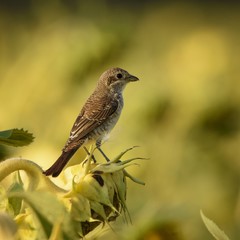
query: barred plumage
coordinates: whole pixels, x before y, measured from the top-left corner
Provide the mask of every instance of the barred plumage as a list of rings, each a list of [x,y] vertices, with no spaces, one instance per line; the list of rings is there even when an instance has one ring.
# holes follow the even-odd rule
[[[136,81],[139,79],[136,77],[131,75],[126,71],[120,68],[111,68],[103,73],[100,78],[94,91],[87,100],[83,107],[74,124],[70,133],[70,136],[65,145],[62,151],[62,154],[50,168],[43,173],[46,175],[51,175],[54,177],[58,176],[64,167],[80,146],[81,147],[87,140],[95,140],[98,147],[101,145],[101,141],[108,132],[110,132],[117,122],[120,116],[123,106],[123,101],[122,92],[127,83],[132,81]]]

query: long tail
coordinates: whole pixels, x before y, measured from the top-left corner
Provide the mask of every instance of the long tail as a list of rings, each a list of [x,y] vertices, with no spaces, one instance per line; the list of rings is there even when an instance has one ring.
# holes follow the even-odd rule
[[[74,148],[76,149],[72,149],[66,152],[64,150],[58,159],[56,161],[50,168],[43,172],[46,176],[52,175],[52,177],[57,177],[61,172],[70,159],[74,154],[77,150],[79,148]]]

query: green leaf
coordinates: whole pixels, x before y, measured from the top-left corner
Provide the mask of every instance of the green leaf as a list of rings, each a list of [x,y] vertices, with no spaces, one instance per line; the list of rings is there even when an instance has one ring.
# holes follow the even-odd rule
[[[34,136],[33,138],[33,134],[29,133],[28,132],[28,131],[21,129],[9,129],[11,130],[0,131],[0,144],[4,145],[8,145],[16,147],[29,145],[29,144],[33,142]]]
[[[206,217],[203,213],[202,210],[200,211],[201,217],[205,225],[208,230],[216,240],[230,240],[226,234],[211,220]]]
[[[10,186],[8,190],[8,194],[10,194],[16,192],[22,192],[24,190],[22,180],[21,180],[19,172],[18,172],[16,176],[14,177],[18,180],[17,181],[13,181],[15,182]],[[8,200],[9,205],[12,207],[14,214],[14,216],[18,215],[20,212],[22,205],[22,199],[20,198],[13,197],[9,197]]]
[[[64,239],[69,240],[76,239],[76,235],[73,226],[73,222],[69,214],[63,204],[58,200],[56,196],[50,193],[42,192],[17,192],[11,194],[11,197],[21,198],[29,205],[37,217],[39,221],[47,240],[51,235],[52,231],[57,224],[61,224],[61,231]]]

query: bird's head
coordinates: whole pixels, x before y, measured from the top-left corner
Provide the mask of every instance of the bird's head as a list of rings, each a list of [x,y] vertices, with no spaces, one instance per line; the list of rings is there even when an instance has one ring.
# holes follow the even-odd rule
[[[110,68],[102,74],[99,81],[104,84],[107,88],[114,92],[121,92],[125,87],[127,83],[136,81],[140,80],[138,78],[128,73],[127,71],[120,68]]]

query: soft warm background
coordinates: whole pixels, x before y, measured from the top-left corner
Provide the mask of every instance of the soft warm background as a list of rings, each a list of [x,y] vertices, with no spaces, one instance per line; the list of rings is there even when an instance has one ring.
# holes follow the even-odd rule
[[[233,239],[238,239],[240,235],[240,207],[239,188],[240,166],[240,32],[240,5],[231,1],[211,3],[200,1],[188,3],[175,3],[152,1],[135,1],[118,3],[118,1],[73,1],[57,0],[53,1],[13,0],[0,1],[0,126],[2,130],[18,127],[27,129],[35,135],[35,142],[27,148],[12,149],[14,148],[1,149],[1,158],[20,156],[33,160],[45,168],[55,161],[68,136],[71,127],[82,105],[93,89],[100,74],[109,67],[116,66],[122,67],[140,78],[139,82],[129,84],[125,91],[125,108],[118,124],[103,148],[110,157],[133,145],[141,145],[126,157],[139,156],[151,158],[139,166],[128,168],[130,172],[147,183],[144,187],[128,182],[128,204],[133,222],[133,226],[125,226],[121,218],[114,227],[120,234],[120,239],[212,239],[202,223],[199,213],[200,209],[220,226]],[[117,239],[116,234],[108,232],[101,239]],[[80,150],[74,161],[81,160],[84,156]]]

